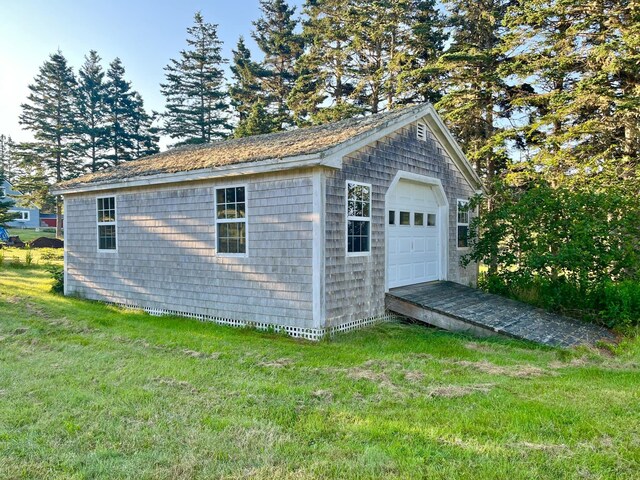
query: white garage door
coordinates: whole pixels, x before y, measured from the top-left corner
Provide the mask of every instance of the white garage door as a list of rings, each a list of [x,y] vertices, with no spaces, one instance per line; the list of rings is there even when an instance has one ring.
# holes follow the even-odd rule
[[[404,180],[400,180],[387,198],[388,257],[388,279],[390,288],[435,280],[439,280],[440,264],[440,234],[441,222],[438,211],[438,203],[433,188],[428,185]]]

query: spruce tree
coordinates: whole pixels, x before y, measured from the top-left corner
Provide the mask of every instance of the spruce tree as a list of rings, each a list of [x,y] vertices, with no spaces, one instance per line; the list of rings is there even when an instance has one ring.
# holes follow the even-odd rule
[[[249,114],[245,119],[240,121],[235,130],[234,135],[237,138],[269,133],[276,131],[277,127],[272,116],[267,112],[263,103],[259,101],[258,103],[254,104]]]
[[[233,59],[230,68],[232,75],[233,82],[229,89],[229,93],[231,98],[231,104],[237,113],[240,122],[245,121],[250,114],[254,106],[260,102],[264,103],[264,96],[261,89],[261,79],[267,74],[257,62],[253,61],[250,51],[246,45],[242,36],[238,40],[236,49],[232,51],[233,55]]]
[[[166,83],[161,84],[161,90],[166,99],[166,111],[164,115],[164,132],[172,138],[179,140],[177,145],[207,143],[227,136],[230,128],[228,121],[228,95],[224,87],[224,74],[222,66],[226,61],[222,58],[221,51],[222,42],[218,39],[217,25],[205,22],[201,14],[197,12],[194,17],[194,25],[188,28],[187,49],[181,51],[179,60],[172,59],[165,69]]]
[[[132,160],[134,156],[134,139],[135,135],[132,130],[132,122],[135,115],[135,109],[134,92],[131,88],[130,82],[125,79],[125,70],[120,59],[116,58],[111,63],[107,72],[107,79],[105,87],[106,93],[105,99],[106,111],[106,125],[108,132],[106,143],[108,152],[105,158],[111,165],[116,166],[122,162]]]
[[[254,22],[254,29],[252,36],[264,54],[262,65],[267,74],[262,78],[262,86],[267,104],[267,111],[273,115],[278,129],[284,129],[294,124],[293,115],[287,101],[298,76],[295,67],[297,61],[303,51],[303,37],[295,31],[299,22],[294,18],[295,7],[290,7],[285,0],[260,0],[261,18]]]
[[[442,54],[447,36],[445,32],[445,19],[438,10],[437,0],[413,0],[409,6],[410,7],[408,26],[410,30],[406,45],[407,52],[400,66],[401,71],[397,78],[397,92],[401,102],[429,102],[435,104],[441,97],[441,92],[439,88],[439,73],[435,64]]]
[[[14,205],[14,201],[9,197],[3,195],[1,190],[0,193],[0,227],[6,226],[6,224],[16,218],[18,214],[8,211]],[[0,187],[2,186],[4,179],[5,181],[4,171],[0,169]]]
[[[78,131],[77,120],[77,83],[73,71],[60,51],[53,54],[41,67],[33,82],[29,87],[30,93],[26,103],[22,104],[22,112],[19,118],[21,124],[33,133],[40,154],[38,158],[50,182],[59,182],[77,175],[82,171],[82,166],[78,159],[77,144]],[[62,202],[58,199],[56,211],[58,225],[56,235],[61,237],[62,213]]]
[[[10,136],[0,134],[0,174],[3,178],[12,183],[17,172],[16,169],[14,153],[13,154],[14,144]]]
[[[80,119],[80,130],[81,136],[80,149],[88,162],[88,168],[92,173],[106,166],[104,158],[106,154],[105,149],[107,144],[108,130],[105,123],[107,114],[105,102],[106,98],[106,87],[104,77],[104,72],[100,63],[101,59],[96,50],[91,50],[85,58],[85,62],[80,68],[78,77],[78,107]]]
[[[487,187],[491,190],[494,180],[504,172],[508,159],[501,123],[511,114],[506,105],[509,87],[499,69],[509,60],[504,53],[502,21],[508,6],[508,0],[487,0],[480,3],[468,2],[461,0],[446,0],[450,15],[447,23],[452,30],[450,46],[440,58],[437,65],[445,94],[436,106],[455,135]]]
[[[354,77],[351,73],[353,54],[352,38],[347,27],[348,2],[337,0],[307,0],[304,6],[305,19],[302,34],[305,45],[305,51],[296,64],[297,79],[289,98],[289,103],[299,124],[308,121],[312,123],[321,123],[348,118],[360,113],[362,109],[355,105],[352,96],[355,90]]]
[[[136,159],[147,155],[151,155],[159,152],[158,138],[158,129],[152,126],[154,118],[148,114],[144,108],[144,103],[142,97],[138,92],[134,92],[132,99],[133,106],[132,111],[133,115],[131,121],[131,131],[133,138],[133,158]]]
[[[534,0],[511,7],[505,21],[510,30],[507,47],[518,52],[514,66],[509,72],[521,83],[530,85],[517,100],[529,114],[531,121],[517,130],[528,156],[527,168],[520,167],[519,175],[542,175],[555,186],[565,182],[594,182],[611,185],[630,180],[637,182],[640,177],[640,137],[639,133],[640,111],[640,32],[637,27],[639,11],[632,3],[597,1],[575,2]]]

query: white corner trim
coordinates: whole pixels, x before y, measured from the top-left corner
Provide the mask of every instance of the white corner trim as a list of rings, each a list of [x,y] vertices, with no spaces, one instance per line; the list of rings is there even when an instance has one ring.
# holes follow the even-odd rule
[[[324,286],[325,272],[325,179],[324,172],[319,168],[314,170],[312,177],[313,201],[312,226],[312,302],[313,322],[316,329],[324,328],[325,320]]]
[[[448,256],[449,248],[449,203],[441,181],[440,179],[404,171],[398,171],[388,188],[385,194],[384,220],[385,230],[385,271],[384,276],[385,292],[389,292],[389,280],[388,276],[389,266],[389,236],[388,213],[389,195],[395,188],[401,179],[408,180],[434,187],[434,189],[438,203],[438,226],[440,230],[440,235],[439,239],[441,260],[440,265],[439,280],[448,280],[448,272],[449,260]]]
[[[63,228],[63,283],[64,281],[63,290],[63,294],[66,296],[68,293],[68,254],[67,231],[67,226],[64,222],[62,226]],[[67,217],[67,205],[66,200],[63,196],[63,207],[64,217]]]

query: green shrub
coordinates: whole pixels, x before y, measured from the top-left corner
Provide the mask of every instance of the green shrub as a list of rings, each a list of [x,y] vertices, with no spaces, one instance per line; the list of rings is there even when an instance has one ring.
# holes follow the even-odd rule
[[[620,326],[639,323],[640,281],[640,237],[637,232],[640,221],[640,206],[635,196],[614,188],[603,190],[592,188],[552,188],[542,183],[526,190],[499,187],[491,200],[492,208],[472,223],[470,242],[472,249],[463,259],[463,265],[473,261],[485,263],[489,272],[478,282],[481,287],[491,292],[510,296],[535,305],[574,316],[603,322],[610,326]]]
[[[64,271],[63,267],[56,265],[52,265],[50,264],[45,266],[45,268],[51,275],[54,281],[51,290],[52,292],[60,294],[64,292]]]
[[[56,260],[58,261],[63,259],[63,253],[62,249],[44,248],[40,250],[40,258],[45,261],[49,261]]]

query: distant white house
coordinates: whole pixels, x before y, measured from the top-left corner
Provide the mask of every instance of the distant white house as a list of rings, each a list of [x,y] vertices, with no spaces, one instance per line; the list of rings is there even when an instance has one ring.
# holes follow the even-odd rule
[[[26,207],[18,205],[19,201],[19,197],[23,194],[19,191],[14,189],[10,182],[4,180],[0,189],[0,198],[4,198],[8,197],[17,203],[8,211],[17,213],[20,215],[14,220],[6,224],[9,226],[15,228],[35,228],[40,226],[40,212],[38,208],[34,206]]]

